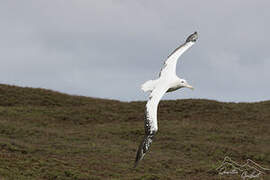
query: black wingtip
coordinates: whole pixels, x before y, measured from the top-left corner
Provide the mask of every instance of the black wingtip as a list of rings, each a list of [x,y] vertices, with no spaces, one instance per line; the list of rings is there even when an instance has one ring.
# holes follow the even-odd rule
[[[137,157],[139,158],[136,158],[133,168],[136,168],[137,167],[139,163],[143,158],[142,154],[139,154],[141,155]]]
[[[157,130],[152,130],[150,133],[150,131],[148,132],[147,130],[146,134],[147,134],[142,141],[139,146],[136,156],[134,167],[137,167],[138,163],[143,159],[147,151],[148,151],[153,139],[155,134],[156,134]]]
[[[143,152],[144,140],[143,140],[139,147],[137,152],[135,161],[134,166],[134,168],[136,168],[141,160],[143,159],[144,153]]]
[[[136,166],[137,168],[138,162],[135,162],[133,167],[135,170]]]
[[[198,38],[198,34],[196,30],[194,33],[189,36],[186,40],[186,42],[195,42]]]
[[[133,168],[135,169],[138,165],[140,161],[141,160],[136,158],[136,160],[135,160]]]

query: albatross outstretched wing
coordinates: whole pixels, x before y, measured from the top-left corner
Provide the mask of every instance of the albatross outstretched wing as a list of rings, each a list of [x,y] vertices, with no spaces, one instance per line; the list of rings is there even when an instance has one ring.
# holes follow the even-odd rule
[[[134,167],[136,167],[140,160],[142,160],[145,154],[148,150],[152,142],[153,138],[156,133],[158,129],[157,118],[157,112],[159,101],[160,101],[162,97],[169,88],[169,87],[166,83],[159,83],[159,84],[151,93],[148,100],[146,105],[145,120],[145,136],[138,149],[137,153]]]
[[[164,65],[160,72],[159,76],[161,77],[165,76],[176,75],[176,67],[178,58],[187,50],[194,44],[198,37],[197,32],[191,34],[187,39],[185,43],[181,45],[172,52],[168,57],[164,63]]]

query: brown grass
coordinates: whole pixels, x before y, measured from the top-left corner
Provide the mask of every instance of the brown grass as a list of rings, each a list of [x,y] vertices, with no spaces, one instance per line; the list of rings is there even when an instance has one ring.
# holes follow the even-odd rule
[[[68,95],[43,89],[23,88],[14,86],[0,85],[0,179],[102,179],[143,179],[147,180],[156,179],[195,179],[199,180],[204,179],[241,179],[238,175],[220,176],[215,169],[220,165],[225,156],[230,156],[233,160],[243,164],[248,158],[265,167],[270,168],[270,101],[254,103],[224,103],[215,101],[192,99],[186,100],[164,101],[160,103],[158,114],[159,124],[159,130],[149,152],[136,170],[132,168],[137,148],[143,136],[144,130],[143,119],[145,102],[125,102]],[[260,177],[264,179],[270,179],[269,174]]]

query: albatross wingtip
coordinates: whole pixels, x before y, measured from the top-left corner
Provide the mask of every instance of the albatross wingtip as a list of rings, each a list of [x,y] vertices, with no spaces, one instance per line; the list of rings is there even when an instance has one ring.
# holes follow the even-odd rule
[[[135,161],[134,166],[134,168],[136,168],[141,160],[143,159],[144,155],[143,148],[144,144],[144,140],[140,145],[137,152]]]
[[[197,38],[198,40],[198,34],[196,30],[194,33],[189,36],[186,40],[186,42],[196,42]]]

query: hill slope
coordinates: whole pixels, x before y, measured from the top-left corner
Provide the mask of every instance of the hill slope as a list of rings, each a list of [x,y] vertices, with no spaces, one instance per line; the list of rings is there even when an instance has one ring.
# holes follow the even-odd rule
[[[207,100],[187,100],[165,101],[160,102],[158,114],[159,124],[159,131],[153,143],[149,152],[136,170],[132,168],[137,148],[143,136],[144,130],[143,120],[145,102],[123,102],[77,96],[72,96],[42,89],[24,88],[14,86],[0,85],[0,179],[144,179],[240,179],[237,175],[226,176],[217,174],[216,168],[220,165],[226,155],[239,163],[244,164],[247,159],[251,159],[264,167],[270,168],[270,101],[255,103],[224,103]],[[269,174],[261,177],[265,179],[270,179]]]

